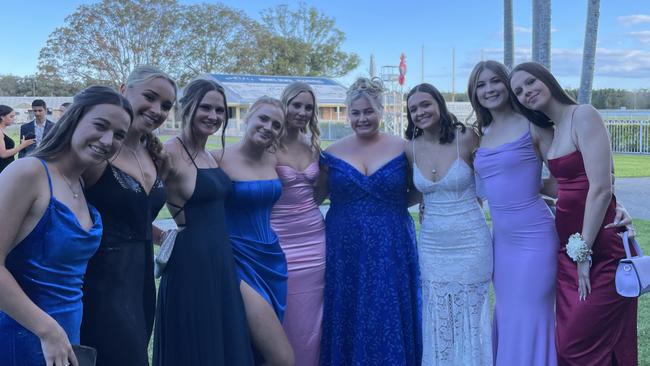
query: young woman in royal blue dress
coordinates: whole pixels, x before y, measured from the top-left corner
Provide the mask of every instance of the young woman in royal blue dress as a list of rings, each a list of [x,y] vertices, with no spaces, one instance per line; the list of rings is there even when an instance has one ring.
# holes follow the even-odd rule
[[[131,108],[127,100],[108,87],[90,87],[76,95],[71,108],[53,128],[36,151],[30,157],[18,160],[0,174],[0,214],[2,218],[0,225],[0,364],[6,366],[78,365],[70,344],[79,344],[82,312],[82,293],[83,279],[88,261],[98,248],[102,230],[102,222],[97,210],[86,202],[80,177],[84,170],[111,157],[120,147],[133,116]]]
[[[278,239],[270,224],[271,209],[282,193],[282,184],[275,170],[277,160],[274,153],[277,149],[283,130],[286,115],[284,106],[279,100],[263,96],[253,104],[245,118],[246,128],[245,133],[240,143],[227,147],[223,152],[214,152],[215,158],[219,159],[222,168],[232,180],[232,192],[226,203],[226,220],[240,283],[240,287],[252,336],[258,362],[269,365],[294,365],[293,351],[282,327],[287,295],[287,263]]]
[[[321,345],[321,365],[420,365],[422,352],[420,284],[414,225],[408,210],[411,171],[405,152],[405,140],[379,131],[383,108],[383,87],[379,81],[360,78],[349,88],[347,96],[348,117],[354,134],[337,141],[324,152],[321,159],[321,194],[328,189],[331,202],[326,218],[326,266],[324,300],[323,331]]]

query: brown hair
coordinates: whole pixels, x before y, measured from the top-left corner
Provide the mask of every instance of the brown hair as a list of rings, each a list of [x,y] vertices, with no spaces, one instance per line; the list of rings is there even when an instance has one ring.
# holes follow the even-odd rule
[[[510,81],[515,72],[522,71],[526,72],[534,76],[548,88],[552,97],[562,104],[569,105],[577,105],[578,103],[562,88],[557,80],[546,67],[539,63],[535,62],[526,62],[518,65],[514,68],[510,74]],[[523,106],[516,98],[515,102],[522,112],[527,117],[534,113],[541,115],[552,125],[553,121],[547,116],[541,112],[532,110]]]
[[[412,88],[407,95],[406,99],[407,103],[409,98],[418,92],[422,92],[431,95],[438,107],[440,112],[440,118],[439,122],[440,128],[440,136],[439,141],[441,144],[454,142],[455,134],[455,130],[460,127],[461,132],[465,133],[465,125],[460,122],[453,113],[449,112],[442,94],[433,85],[426,83],[422,83]],[[411,140],[423,134],[423,131],[415,126],[409,109],[407,107],[407,118],[408,122],[405,134],[406,139]]]

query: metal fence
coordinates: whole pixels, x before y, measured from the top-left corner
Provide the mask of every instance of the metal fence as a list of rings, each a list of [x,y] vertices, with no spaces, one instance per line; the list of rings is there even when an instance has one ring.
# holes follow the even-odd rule
[[[613,152],[621,153],[650,154],[650,121],[644,120],[606,119],[605,124],[609,133]]]

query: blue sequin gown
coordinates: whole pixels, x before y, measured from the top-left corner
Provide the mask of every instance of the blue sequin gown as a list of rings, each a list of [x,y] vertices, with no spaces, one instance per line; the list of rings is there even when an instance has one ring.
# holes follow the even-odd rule
[[[280,322],[282,322],[286,305],[288,273],[286,259],[281,247],[277,236],[270,226],[270,218],[272,207],[279,198],[282,192],[282,182],[278,179],[270,180],[238,181],[232,181],[233,190],[226,203],[226,221],[238,275],[239,279],[245,282],[272,306]]]
[[[321,163],[329,168],[328,180],[331,204],[326,217],[326,275],[324,298],[323,331],[321,346],[321,365],[420,365],[422,352],[420,279],[414,225],[407,209],[408,163],[405,154],[398,155],[370,176],[365,176],[346,162],[328,153],[323,153]]]
[[[82,289],[84,273],[88,262],[99,246],[102,233],[102,220],[97,210],[89,204],[89,211],[94,225],[87,231],[80,225],[74,213],[64,204],[53,196],[51,182],[47,165],[41,160],[47,173],[51,197],[47,208],[36,226],[21,242],[16,245],[6,258],[6,266],[27,296],[42,310],[55,319],[64,330],[72,344],[79,344],[82,315]],[[45,362],[39,338],[0,310],[0,366],[45,366]]]

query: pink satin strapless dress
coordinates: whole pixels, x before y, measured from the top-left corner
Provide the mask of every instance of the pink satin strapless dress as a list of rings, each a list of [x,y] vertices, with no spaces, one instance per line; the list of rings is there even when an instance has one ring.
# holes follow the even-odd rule
[[[318,366],[320,347],[325,266],[325,224],[321,213],[313,198],[314,186],[319,174],[318,162],[314,162],[303,171],[298,171],[288,166],[279,165],[275,168],[283,186],[282,195],[273,208],[271,215],[271,224],[279,239],[288,264],[288,287],[286,311],[283,326],[294,351],[296,365],[305,366]]]

